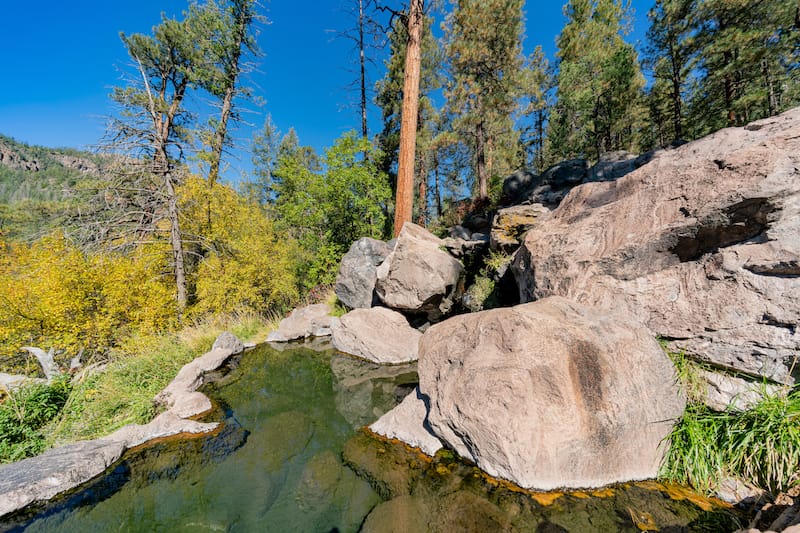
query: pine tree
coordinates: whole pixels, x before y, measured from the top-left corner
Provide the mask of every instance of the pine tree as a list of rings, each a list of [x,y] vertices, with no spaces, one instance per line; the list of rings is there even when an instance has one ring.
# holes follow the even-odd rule
[[[568,21],[558,38],[559,71],[557,77],[557,103],[548,129],[548,144],[551,161],[576,157],[596,159],[606,151],[625,149],[635,151],[637,130],[641,112],[641,94],[644,83],[634,48],[623,40],[627,24],[627,7],[619,0],[571,0],[564,8]]]
[[[552,105],[552,90],[554,86],[554,77],[550,64],[541,47],[537,46],[534,52],[529,58],[525,71],[525,82],[524,107],[521,114],[523,120],[526,124],[522,131],[522,140],[528,154],[528,164],[540,172],[544,170],[546,157],[544,152],[546,133],[545,129]]]
[[[696,8],[696,0],[658,0],[648,14],[650,25],[647,35],[644,64],[651,70],[654,82],[648,94],[651,128],[655,142],[651,144],[664,145],[672,141],[684,138],[686,83],[694,62],[691,16]]]
[[[800,29],[795,25],[798,7],[796,0],[778,0],[767,2],[756,0],[700,0],[694,14],[694,26],[700,76],[692,98],[692,121],[696,126],[695,137],[729,126],[741,125],[753,120],[777,113],[800,102],[798,91],[798,52]]]
[[[446,106],[454,127],[458,132],[472,159],[475,179],[475,195],[482,199],[488,198],[490,178],[501,178],[523,163],[518,130],[514,127],[513,116],[518,109],[524,79],[522,49],[523,21],[523,0],[455,0],[455,10],[448,17],[446,25],[446,52],[451,76],[445,94],[447,101]]]

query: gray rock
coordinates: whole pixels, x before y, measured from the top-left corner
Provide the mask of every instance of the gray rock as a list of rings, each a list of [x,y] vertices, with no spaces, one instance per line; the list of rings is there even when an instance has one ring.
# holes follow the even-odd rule
[[[613,151],[602,154],[596,164],[588,171],[588,175],[585,180],[591,182],[600,181],[612,181],[620,178],[636,169],[637,155],[625,151]]]
[[[428,421],[435,435],[445,444],[492,475],[513,481],[522,487],[547,490],[565,487],[594,487],[616,482],[656,477],[664,449],[663,442],[676,418],[682,415],[685,402],[676,385],[674,367],[653,337],[631,316],[621,312],[596,311],[562,298],[550,298],[534,303],[454,317],[429,329],[420,343],[420,391],[430,399]]]
[[[514,206],[498,210],[493,220],[490,236],[490,245],[492,250],[507,253],[512,253],[518,248],[525,233],[551,211],[540,204]]]
[[[33,378],[28,376],[3,373],[0,372],[0,390],[12,391],[26,385],[38,383],[38,384],[47,383],[47,380],[40,378]]]
[[[101,439],[90,441],[84,441],[49,450],[38,456],[14,463],[0,466],[0,516],[19,510],[36,501],[44,501],[83,483],[100,474],[119,459],[125,449],[124,443],[114,440]]]
[[[374,291],[376,279],[376,269],[386,258],[394,246],[381,241],[369,238],[362,238],[353,243],[347,253],[342,258],[335,286],[335,292],[338,298],[343,304],[352,309],[359,308],[370,308],[374,303]]]
[[[281,321],[277,330],[270,333],[267,338],[267,342],[285,342],[315,336],[315,333],[322,333],[329,334],[324,330],[330,329],[332,317],[330,316],[331,310],[327,304],[321,303],[294,309],[289,316],[285,318]]]
[[[448,229],[448,237],[455,239],[470,240],[471,236],[470,231],[466,228],[460,225],[456,225]]]
[[[670,340],[671,350],[683,350],[693,357],[727,369],[782,383],[800,378],[800,365],[794,366],[794,376],[789,375],[796,354],[800,352],[800,272],[796,262],[800,252],[800,107],[756,124],[756,128],[730,128],[672,150],[658,152],[649,163],[616,181],[577,186],[549,217],[547,224],[538,224],[528,232],[513,267],[522,302],[558,294],[599,308],[624,308],[645,322],[652,332]]]
[[[387,308],[377,307],[369,309],[356,309],[342,316],[332,329],[332,344],[336,350],[382,364],[399,364],[417,360],[419,340],[422,334],[410,326],[404,316]]]
[[[391,308],[411,313],[426,313],[431,320],[438,320],[449,311],[453,302],[463,268],[460,262],[441,249],[445,243],[423,228],[412,223],[406,223],[400,233],[396,247],[377,271],[376,293],[383,303]]]
[[[387,438],[401,440],[411,446],[418,448],[427,455],[432,456],[442,448],[442,443],[432,432],[427,422],[427,405],[418,387],[405,398],[399,405],[387,413],[369,427],[372,431]]]
[[[217,350],[223,350],[228,351],[232,354],[241,353],[245,348],[245,344],[231,332],[226,331],[221,333],[212,345],[212,351]]]
[[[704,403],[710,408],[717,411],[724,411],[728,409],[743,411],[751,408],[765,397],[779,394],[784,389],[780,386],[757,382],[718,372],[700,370],[700,376],[706,384],[704,395]]]

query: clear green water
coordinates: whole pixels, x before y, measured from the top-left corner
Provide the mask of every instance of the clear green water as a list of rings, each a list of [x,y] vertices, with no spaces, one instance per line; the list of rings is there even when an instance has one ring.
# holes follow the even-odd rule
[[[327,352],[293,349],[282,352],[266,347],[245,354],[235,368],[204,389],[220,406],[212,417],[224,421],[224,429],[215,436],[161,443],[130,454],[107,475],[27,519],[17,518],[17,524],[0,524],[0,529],[51,532],[172,532],[235,531],[274,532],[427,531],[639,531],[632,517],[641,516],[640,524],[651,520],[663,531],[730,531],[734,523],[729,513],[720,510],[704,511],[687,500],[677,501],[658,488],[635,486],[616,487],[603,497],[564,495],[545,505],[530,496],[487,479],[477,469],[443,453],[431,461],[397,443],[384,442],[358,430],[395,405],[417,380],[414,367],[380,367]]]

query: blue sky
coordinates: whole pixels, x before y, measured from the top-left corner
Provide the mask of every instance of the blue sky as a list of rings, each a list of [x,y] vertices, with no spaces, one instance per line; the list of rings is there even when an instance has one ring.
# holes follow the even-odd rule
[[[127,57],[118,33],[147,33],[160,21],[161,11],[174,16],[187,7],[187,0],[139,0],[135,2],[100,0],[28,0],[7,2],[0,18],[0,50],[4,50],[0,81],[0,133],[27,143],[55,147],[88,148],[99,141],[104,131],[104,117],[113,111],[108,96],[111,87],[120,83],[120,68],[127,66]],[[306,2],[294,0],[273,0],[262,5],[270,24],[261,26],[259,44],[265,53],[250,81],[265,104],[245,117],[254,126],[260,126],[268,112],[282,133],[294,126],[302,143],[321,151],[345,131],[359,127],[357,109],[346,105],[356,97],[346,86],[353,81],[356,56],[350,52],[351,43],[334,35],[352,25],[345,0]],[[527,22],[525,52],[529,53],[540,43],[551,58],[555,51],[555,39],[564,23],[561,0],[530,1],[526,3]],[[241,149],[230,161],[226,175],[234,180],[251,166],[246,151],[253,129],[245,125],[234,134]],[[636,16],[630,42],[643,41],[647,25],[646,14],[653,0],[632,0]],[[379,128],[377,112],[372,111],[370,127],[373,131]],[[374,70],[373,78],[381,77],[380,68]]]

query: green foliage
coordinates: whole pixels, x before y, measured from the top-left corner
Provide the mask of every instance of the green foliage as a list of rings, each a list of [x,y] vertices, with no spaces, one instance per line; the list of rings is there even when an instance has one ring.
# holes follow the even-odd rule
[[[674,482],[688,484],[701,491],[711,493],[725,477],[740,477],[776,495],[800,483],[800,390],[785,390],[778,394],[768,395],[765,387],[762,392],[763,400],[747,411],[728,410],[724,412],[714,412],[702,404],[706,385],[699,372],[704,366],[691,360],[682,352],[671,352],[664,347],[676,367],[678,380],[688,399],[687,409],[668,437],[669,449],[661,468],[660,476]]]
[[[635,152],[638,148],[636,135],[642,115],[641,94],[644,83],[634,48],[623,40],[627,22],[626,8],[620,0],[572,0],[564,8],[568,21],[558,38],[559,73],[557,79],[557,103],[550,122],[548,134],[548,152],[551,164],[562,159],[581,157],[597,160],[603,152],[624,149]]]
[[[458,133],[462,144],[470,153],[475,181],[473,189],[477,196],[487,196],[489,183],[492,178],[503,178],[525,162],[519,135],[512,118],[518,109],[524,81],[522,47],[523,23],[521,0],[457,1],[454,11],[448,16],[446,24],[446,52],[451,76],[445,91],[447,112],[452,118],[453,129]]]
[[[688,483],[698,489],[710,492],[720,480],[727,476],[737,476],[751,481],[774,494],[800,484],[800,390],[792,393],[767,397],[750,410],[742,412],[732,411],[717,413],[697,404],[690,404],[669,437],[670,447],[660,474],[663,478],[682,483]]]
[[[386,175],[378,169],[376,162],[380,159],[380,152],[368,141],[351,132],[340,137],[326,153],[323,166],[310,148],[299,146],[295,133],[291,132],[284,138],[278,151],[278,160],[273,176],[275,197],[274,210],[278,227],[296,237],[306,257],[299,264],[299,277],[306,289],[319,284],[328,284],[334,281],[339,261],[354,240],[366,236],[376,238],[383,237],[387,207],[391,195]]]
[[[38,384],[28,385],[10,393],[0,405],[0,463],[17,461],[40,453],[46,446],[46,434],[41,429],[59,414],[68,399],[71,389],[68,377],[63,376],[48,384]]]

